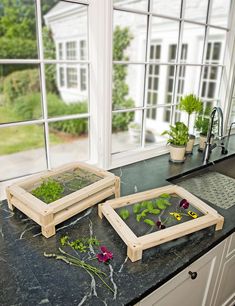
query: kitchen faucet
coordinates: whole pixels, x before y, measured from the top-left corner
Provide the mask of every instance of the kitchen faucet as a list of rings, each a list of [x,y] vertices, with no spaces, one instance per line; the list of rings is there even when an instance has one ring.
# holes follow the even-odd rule
[[[223,116],[222,109],[219,107],[214,107],[212,110],[210,117],[209,130],[208,128],[207,137],[204,153],[203,158],[203,165],[205,165],[209,162],[210,154],[215,147],[217,146],[222,147],[222,149],[221,153],[223,154],[227,154],[227,150],[223,142]],[[211,142],[212,132],[214,124],[215,114],[217,113],[218,115],[218,138],[221,142],[221,144],[220,145],[214,144],[212,146]]]

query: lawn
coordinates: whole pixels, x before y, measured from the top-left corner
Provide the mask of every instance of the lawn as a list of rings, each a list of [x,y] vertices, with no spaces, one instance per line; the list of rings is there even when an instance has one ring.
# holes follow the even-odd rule
[[[32,125],[28,126],[17,126],[2,128],[0,130],[0,155],[4,155],[23,151],[38,148],[44,147],[44,135],[43,126],[39,125]],[[0,106],[0,123],[5,122],[14,122],[20,120],[14,112],[8,107]],[[65,141],[60,138],[60,137],[54,134],[50,133],[50,142],[53,144],[57,144]]]

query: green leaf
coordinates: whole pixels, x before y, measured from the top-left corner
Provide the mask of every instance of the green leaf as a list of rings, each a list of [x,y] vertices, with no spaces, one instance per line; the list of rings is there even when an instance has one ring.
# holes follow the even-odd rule
[[[159,209],[163,210],[166,209],[165,200],[160,198],[161,199],[157,199],[156,201],[156,205]]]
[[[146,208],[147,206],[148,201],[143,201],[141,204],[142,209],[143,208]]]
[[[160,213],[160,210],[158,209],[153,209],[148,212],[151,214],[152,214],[156,215]]]
[[[143,215],[139,214],[135,216],[137,217],[136,218],[137,222],[141,222],[140,221],[142,217],[142,216]]]
[[[141,214],[142,217],[145,217],[146,215],[149,211],[150,210],[146,209],[142,211]]]
[[[154,208],[153,205],[152,201],[148,201],[147,204],[147,208],[149,211],[153,209]]]
[[[163,195],[162,193],[160,197],[163,198],[170,199],[171,195],[166,193],[163,193]]]
[[[133,207],[133,211],[136,215],[137,214],[140,212],[141,208],[141,204],[139,203],[138,203],[134,205]]]
[[[144,222],[149,225],[152,226],[156,225],[155,224],[155,222],[150,219],[145,219]]]
[[[128,210],[123,208],[124,209],[121,209],[119,214],[123,220],[125,220],[129,218],[130,214]]]

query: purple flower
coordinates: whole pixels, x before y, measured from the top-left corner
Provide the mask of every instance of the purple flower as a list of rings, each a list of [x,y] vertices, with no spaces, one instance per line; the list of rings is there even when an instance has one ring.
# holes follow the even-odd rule
[[[180,202],[180,207],[185,208],[183,209],[188,209],[189,205],[189,203],[186,199],[182,199]]]
[[[167,227],[163,224],[162,223],[162,222],[158,220],[156,223],[156,225],[160,231],[160,229],[164,229]]]
[[[100,263],[101,262],[106,262],[110,260],[111,259],[113,259],[113,253],[108,250],[105,246],[102,246],[100,247],[101,253],[98,253],[96,256]]]

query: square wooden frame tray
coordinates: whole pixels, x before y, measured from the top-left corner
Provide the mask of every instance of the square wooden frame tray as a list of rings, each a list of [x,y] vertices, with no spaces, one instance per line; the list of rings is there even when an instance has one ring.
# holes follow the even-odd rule
[[[9,209],[13,210],[15,206],[18,209],[41,226],[42,235],[44,235],[47,239],[55,234],[55,226],[82,211],[98,203],[112,195],[116,197],[120,197],[120,179],[111,173],[85,163],[78,162],[76,163],[70,163],[65,165],[42,173],[31,177],[18,183],[16,183],[6,188],[8,204]],[[72,169],[83,169],[102,178],[98,181],[93,183],[85,187],[48,204],[45,203],[31,194],[28,190],[35,184],[39,184],[44,180]]]
[[[216,225],[215,230],[219,230],[222,229],[224,221],[224,217],[218,214],[216,210],[215,210],[199,199],[181,187],[175,185],[171,185],[127,196],[112,200],[107,201],[104,203],[98,205],[98,213],[101,219],[104,215],[121,238],[127,246],[127,255],[133,263],[134,262],[141,259],[142,257],[143,250],[159,245],[166,242],[183,236],[213,225]],[[115,208],[124,207],[139,202],[153,199],[159,197],[162,193],[175,194],[186,199],[190,202],[191,205],[201,211],[204,215],[194,219],[148,234],[138,237],[134,233],[122,219],[115,210]]]

